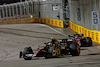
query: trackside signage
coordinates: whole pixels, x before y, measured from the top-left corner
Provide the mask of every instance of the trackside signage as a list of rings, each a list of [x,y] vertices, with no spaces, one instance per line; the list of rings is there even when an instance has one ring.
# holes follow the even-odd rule
[[[63,21],[61,20],[52,19],[48,18],[41,18],[42,20],[43,21],[39,23],[42,23],[47,24],[59,27],[63,28]]]
[[[91,12],[92,16],[92,24],[94,25],[98,25],[99,23],[99,12],[97,11],[93,11]]]

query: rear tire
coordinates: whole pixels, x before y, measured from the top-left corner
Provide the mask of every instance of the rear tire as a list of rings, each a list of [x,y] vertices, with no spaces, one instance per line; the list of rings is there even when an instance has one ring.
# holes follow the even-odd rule
[[[71,44],[70,45],[70,52],[72,56],[79,56],[80,54],[80,46],[75,42]]]
[[[44,55],[45,59],[52,58],[53,56],[53,51],[55,48],[55,46],[49,46],[49,49],[48,49],[50,53],[48,53]]]
[[[33,58],[30,57],[26,57],[28,58],[24,58],[24,60],[31,60]]]
[[[49,49],[48,49],[50,53],[45,55],[46,60],[47,58],[60,57],[61,53],[61,49],[60,46],[50,46]]]
[[[81,39],[81,46],[84,47],[92,46],[92,41],[90,37],[86,37],[83,39]]]
[[[90,37],[86,37],[85,40],[86,38],[86,43],[88,46],[92,46],[92,41]]]
[[[55,47],[56,57],[60,57],[61,53],[61,47],[59,46],[57,46]]]

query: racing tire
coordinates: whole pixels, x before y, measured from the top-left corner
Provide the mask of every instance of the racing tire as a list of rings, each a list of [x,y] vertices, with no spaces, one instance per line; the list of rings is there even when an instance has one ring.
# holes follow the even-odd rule
[[[25,47],[23,51],[22,52],[23,57],[25,57],[26,54],[30,52],[28,52],[28,47]]]
[[[59,46],[57,46],[55,47],[56,57],[60,57],[61,53],[61,47]]]
[[[25,60],[31,60],[33,58],[31,57],[26,57],[26,54],[33,54],[33,52],[31,48],[32,47],[25,47],[23,51],[22,50],[22,55]],[[21,57],[21,54],[20,55]]]
[[[81,47],[85,47],[86,46],[86,42],[85,39],[81,39]]]
[[[29,47],[25,47],[23,51],[22,52],[23,57],[27,54],[33,54],[33,52],[31,48]]]
[[[24,60],[31,60],[32,58],[33,57],[29,57],[25,58],[24,56]]]
[[[53,57],[53,51],[55,48],[55,46],[50,46],[48,50],[49,50],[50,53],[49,54],[45,54],[45,57],[44,55],[45,59],[47,59]]]
[[[49,59],[51,57],[48,55],[43,56],[46,58],[44,59]]]
[[[80,54],[80,46],[76,43],[78,42],[73,42],[75,43],[70,44],[70,52],[72,56],[79,56]]]
[[[51,58],[60,57],[61,53],[61,49],[60,46],[50,46],[49,49],[50,54],[47,54],[43,57],[45,57],[45,59]]]
[[[19,56],[20,59],[22,56],[22,51],[20,51]]]
[[[92,46],[92,41],[90,37],[86,37],[85,40],[86,38],[86,43],[88,46]]]

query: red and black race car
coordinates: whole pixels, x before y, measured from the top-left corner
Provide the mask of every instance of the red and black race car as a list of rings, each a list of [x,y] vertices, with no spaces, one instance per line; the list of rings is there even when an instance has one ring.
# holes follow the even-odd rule
[[[37,50],[33,52],[32,48],[30,47],[25,47],[23,51],[20,51],[19,57],[22,58],[24,58],[26,60],[30,60],[35,57],[46,57],[44,58],[58,57],[65,55],[79,56],[80,54],[80,50],[81,52],[80,47],[81,46],[92,46],[92,41],[90,37],[83,37],[83,34],[76,34],[72,35],[67,35],[70,37],[67,39],[61,39],[57,40],[53,38],[52,39],[50,42],[45,43],[45,46],[41,47],[42,48],[37,48]]]
[[[51,42],[48,42],[44,44],[46,45],[40,48],[37,48],[37,50],[33,52],[32,48],[30,47],[25,47],[23,51],[20,51],[19,57],[22,58],[24,58],[26,60],[30,60],[35,57],[42,57],[49,58],[56,57],[60,57],[64,55],[66,55],[79,56],[80,54],[80,50],[81,52],[80,47],[80,42],[81,44],[80,40],[79,40],[76,38],[72,39],[59,39],[61,40],[52,39]]]
[[[89,37],[84,37],[83,34],[76,34],[72,35],[68,35],[70,39],[74,40],[75,39],[80,46],[83,47],[92,46],[92,39]]]

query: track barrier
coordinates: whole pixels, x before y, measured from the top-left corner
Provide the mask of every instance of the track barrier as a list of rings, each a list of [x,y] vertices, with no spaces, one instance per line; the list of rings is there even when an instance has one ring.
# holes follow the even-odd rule
[[[92,41],[96,42],[100,44],[100,31],[91,30],[83,27],[74,23],[70,21],[70,27],[71,29],[79,34],[84,34],[84,37],[91,37]]]
[[[31,23],[42,23],[51,25],[63,28],[63,21],[54,19],[44,18],[40,18],[36,17],[34,18],[28,18],[22,19],[10,20],[4,21],[0,21],[0,25],[7,24],[18,24]]]

